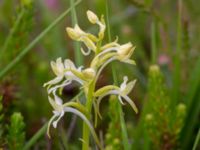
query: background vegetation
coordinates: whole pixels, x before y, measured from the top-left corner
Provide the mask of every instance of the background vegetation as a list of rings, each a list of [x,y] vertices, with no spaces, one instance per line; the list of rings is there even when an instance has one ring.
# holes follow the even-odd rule
[[[134,53],[134,58],[137,63],[136,67],[116,63],[108,66],[98,83],[99,87],[113,82],[111,68],[113,68],[117,74],[117,81],[122,81],[124,75],[128,74],[130,79],[137,78],[137,84],[131,94],[139,109],[139,114],[135,114],[128,105],[122,107],[123,113],[116,110],[118,103],[114,101],[112,96],[108,102],[105,101],[101,107],[101,111],[104,117],[98,124],[96,130],[105,146],[107,150],[127,149],[144,150],[154,149],[158,150],[189,149],[199,149],[198,141],[200,137],[199,127],[200,127],[200,51],[200,16],[199,2],[195,0],[189,0],[185,1],[181,0],[126,0],[84,0],[80,1],[70,0],[1,0],[0,3],[0,148],[13,150],[30,149],[80,149],[81,145],[80,139],[82,122],[74,116],[69,114],[62,121],[56,130],[52,129],[52,137],[50,140],[46,135],[46,124],[52,114],[52,109],[49,104],[46,91],[41,85],[53,77],[49,62],[56,59],[58,57],[69,58],[75,61],[77,65],[83,64],[87,65],[89,57],[85,59],[80,52],[78,43],[73,43],[64,30],[68,26],[72,26],[78,21],[79,25],[84,29],[91,32],[95,31],[86,20],[86,11],[89,9],[99,15],[104,14],[110,29],[108,29],[107,41],[113,40],[118,36],[120,44],[130,41],[137,47]],[[65,87],[63,91],[63,95],[66,100],[72,98],[78,94],[78,87],[74,85]],[[127,146],[126,139],[128,140],[130,146]],[[126,124],[122,124],[124,119]],[[76,2],[76,6],[72,4]]]

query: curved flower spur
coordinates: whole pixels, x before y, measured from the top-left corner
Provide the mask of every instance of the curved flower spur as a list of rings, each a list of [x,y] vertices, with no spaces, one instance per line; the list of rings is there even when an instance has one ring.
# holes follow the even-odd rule
[[[65,112],[70,112],[75,114],[82,118],[84,122],[88,128],[83,125],[83,148],[84,150],[89,148],[89,135],[87,130],[89,129],[92,133],[93,137],[100,149],[103,149],[99,141],[91,122],[91,115],[92,106],[94,106],[95,118],[95,124],[97,119],[97,112],[100,116],[99,109],[99,105],[101,101],[105,96],[110,95],[117,95],[120,102],[124,104],[122,99],[129,103],[133,109],[136,113],[138,112],[137,108],[133,101],[127,96],[133,88],[136,82],[136,79],[128,83],[127,84],[128,78],[124,76],[124,81],[119,87],[114,85],[108,85],[101,88],[95,91],[96,83],[101,73],[106,66],[106,65],[115,60],[133,65],[135,65],[135,61],[131,59],[133,53],[135,48],[131,42],[124,44],[120,45],[117,39],[113,42],[102,45],[105,31],[106,27],[103,15],[100,20],[93,12],[88,10],[87,13],[88,20],[93,24],[97,24],[99,26],[99,30],[98,35],[94,35],[90,33],[87,33],[80,28],[77,24],[72,28],[68,27],[66,30],[70,38],[77,41],[83,42],[87,49],[86,51],[81,48],[82,55],[88,55],[92,52],[94,53],[94,57],[91,62],[89,67],[85,69],[83,66],[77,67],[74,64],[71,60],[65,58],[64,63],[60,57],[54,62],[52,60],[51,65],[52,69],[56,76],[54,79],[44,84],[47,88],[49,102],[53,108],[53,115],[49,122],[47,132],[50,137],[49,131],[51,124],[55,129],[59,120],[64,116]],[[82,88],[86,98],[85,104],[82,104],[78,101],[69,101],[63,104],[63,100],[60,98],[59,93],[64,87],[72,83],[72,81],[78,82]]]

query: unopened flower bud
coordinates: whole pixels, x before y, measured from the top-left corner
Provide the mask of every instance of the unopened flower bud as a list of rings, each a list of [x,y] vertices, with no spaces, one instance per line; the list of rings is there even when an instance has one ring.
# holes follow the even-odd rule
[[[21,4],[24,6],[30,6],[30,5],[32,2],[32,0],[21,0]]]
[[[145,116],[145,120],[148,121],[152,121],[153,119],[153,115],[152,114],[148,114]]]
[[[186,105],[182,103],[181,103],[179,104],[178,104],[177,108],[177,112],[179,116],[184,116],[186,112]]]
[[[87,48],[93,50],[95,53],[96,48],[95,44],[91,41],[93,40],[91,40],[87,37],[85,37],[87,36],[83,37],[82,36],[81,41],[83,41]]]
[[[88,68],[84,70],[82,71],[84,72],[82,72],[84,76],[88,79],[90,79],[94,78],[94,77],[96,73],[94,69],[92,68]]]
[[[66,30],[68,34],[71,39],[76,40],[80,38],[80,35],[72,28],[68,27],[67,29],[66,27]]]
[[[121,45],[118,51],[118,54],[121,56],[125,56],[129,54],[133,47],[132,43],[130,42],[128,43],[127,43],[123,45]]]
[[[95,15],[92,11],[88,10],[87,12],[87,16],[90,22],[93,24],[97,23],[99,20],[97,16],[96,17],[96,13]]]
[[[115,138],[113,142],[114,145],[116,145],[120,144],[120,142],[119,138]]]
[[[159,70],[160,70],[158,65],[153,65],[151,66],[150,67],[150,72],[159,72]]]
[[[127,63],[135,65],[135,61],[130,59],[130,58],[132,55],[135,48],[135,46],[134,48],[131,42],[130,42],[128,43],[127,43],[123,45],[120,46],[117,52],[118,54],[118,59],[121,61],[127,62]]]
[[[66,28],[66,30],[68,34],[70,37],[71,38],[74,40],[78,40],[79,41],[81,36],[86,35],[86,33],[76,24],[74,28],[69,28],[71,27]]]

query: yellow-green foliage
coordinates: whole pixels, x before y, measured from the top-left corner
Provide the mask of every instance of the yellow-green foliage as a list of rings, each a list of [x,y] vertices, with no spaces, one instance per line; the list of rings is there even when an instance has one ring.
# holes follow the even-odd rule
[[[122,144],[121,127],[119,121],[120,123],[120,116],[119,116],[117,111],[116,110],[118,104],[117,104],[118,102],[116,101],[117,97],[113,96],[111,98],[110,96],[109,105],[109,116],[111,121],[110,121],[109,125],[105,138],[106,148],[104,149],[109,150],[121,150],[123,148]]]
[[[3,144],[3,136],[2,136],[4,131],[3,124],[3,118],[4,116],[2,112],[3,108],[2,101],[2,96],[0,96],[0,149]]]
[[[158,66],[154,65],[150,67],[149,75],[148,88],[148,93],[147,100],[145,109],[146,112],[144,116],[144,120],[148,138],[149,138],[153,146],[151,147],[154,149],[163,149],[163,150],[176,148],[178,145],[178,136],[183,125],[183,120],[185,116],[186,106],[183,104],[179,104],[177,105],[175,110],[170,109],[170,98],[166,89],[164,78]]]
[[[8,133],[7,138],[8,146],[10,150],[22,150],[24,144],[25,138],[25,131],[24,133],[25,124],[23,120],[23,115],[22,117],[21,113],[15,112],[11,117],[10,124],[8,128]]]

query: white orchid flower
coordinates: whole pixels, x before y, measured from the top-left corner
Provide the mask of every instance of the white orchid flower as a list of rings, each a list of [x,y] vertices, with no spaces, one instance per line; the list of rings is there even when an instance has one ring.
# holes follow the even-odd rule
[[[102,149],[102,147],[99,141],[98,136],[97,136],[93,127],[89,120],[87,118],[85,114],[80,111],[81,110],[85,111],[83,110],[86,109],[82,106],[80,109],[80,104],[78,103],[73,102],[69,102],[64,104],[63,103],[62,99],[60,98],[55,94],[54,95],[55,100],[53,99],[49,96],[49,101],[54,110],[53,109],[53,114],[54,114],[51,118],[48,124],[47,133],[47,134],[50,138],[50,129],[51,123],[55,129],[56,127],[57,129],[57,125],[60,120],[64,115],[67,111],[68,112],[72,113],[80,117],[88,126],[90,130],[92,135],[93,135],[94,139],[99,147]],[[77,109],[70,106],[79,106],[80,110]]]
[[[80,41],[84,43],[88,49],[88,50],[86,53],[83,49],[82,47],[81,49],[82,53],[85,55],[89,55],[91,51],[91,50],[95,52],[96,52],[96,47],[95,43],[97,40],[97,38],[93,35],[85,32],[76,24],[74,27],[74,28],[67,27],[66,30],[70,38],[74,39],[72,40]]]
[[[56,76],[56,78],[44,84],[44,86],[45,86],[49,85],[48,90],[47,90],[49,94],[53,92],[54,91],[56,91],[56,89],[61,88],[67,85],[68,85],[74,80],[81,84],[83,84],[83,81],[73,74],[70,70],[70,69],[77,70],[77,72],[81,72],[82,66],[78,68],[76,68],[74,64],[71,60],[67,59],[66,59],[63,64],[61,57],[60,59],[59,57],[56,61],[57,62],[52,61],[51,64],[52,69]],[[51,86],[56,84],[62,81],[65,77],[64,83],[63,81],[61,84],[51,87]]]
[[[95,66],[99,63],[103,63],[111,59],[114,60],[119,60],[119,61],[135,65],[135,61],[130,59],[133,53],[135,48],[132,44],[133,43],[129,42],[125,44],[121,45],[117,43],[117,38],[115,41],[105,45],[102,47],[101,48],[101,52],[97,55],[95,57],[91,63],[91,66]],[[98,61],[101,60],[101,62]]]
[[[84,66],[81,66],[77,68],[76,67],[73,62],[69,59],[67,59],[64,61],[65,71],[65,77],[67,80],[71,80],[72,82],[72,80],[76,81],[80,84],[82,85],[84,81],[84,80],[80,78],[81,77],[75,75],[73,72],[76,72],[76,74],[81,74],[83,67]]]
[[[134,48],[131,42],[128,42],[128,43],[121,45],[117,51],[117,59],[123,62],[135,65],[135,61],[130,59],[130,58],[132,55],[135,49],[135,46]]]
[[[71,60],[67,59],[64,62],[64,68],[65,66],[64,73],[65,80],[60,84],[48,89],[48,93],[50,94],[51,93],[54,91],[55,91],[59,88],[62,88],[72,83],[72,81],[76,81],[77,82],[81,85],[85,85],[91,80],[95,77],[96,73],[96,71],[92,68],[87,68],[83,70],[82,71],[83,66],[81,66],[78,68],[76,68],[74,64]]]
[[[52,61],[51,60],[51,65],[52,69],[56,76],[57,77],[52,80],[44,84],[44,87],[48,85],[50,86],[58,83],[63,79],[64,75],[64,66],[62,62],[62,58],[61,57],[57,59],[56,62]]]
[[[109,85],[102,88],[96,91],[94,95],[96,97],[98,97],[97,102],[97,107],[99,110],[99,105],[101,101],[105,96],[110,95],[118,95],[118,98],[122,105],[123,103],[124,105],[122,98],[131,105],[131,106],[136,113],[138,113],[138,110],[135,104],[128,96],[129,92],[130,93],[134,86],[136,82],[136,80],[134,80],[130,82],[127,84],[128,79],[125,75],[124,80],[124,81],[120,86],[120,87],[115,86],[113,85]]]

